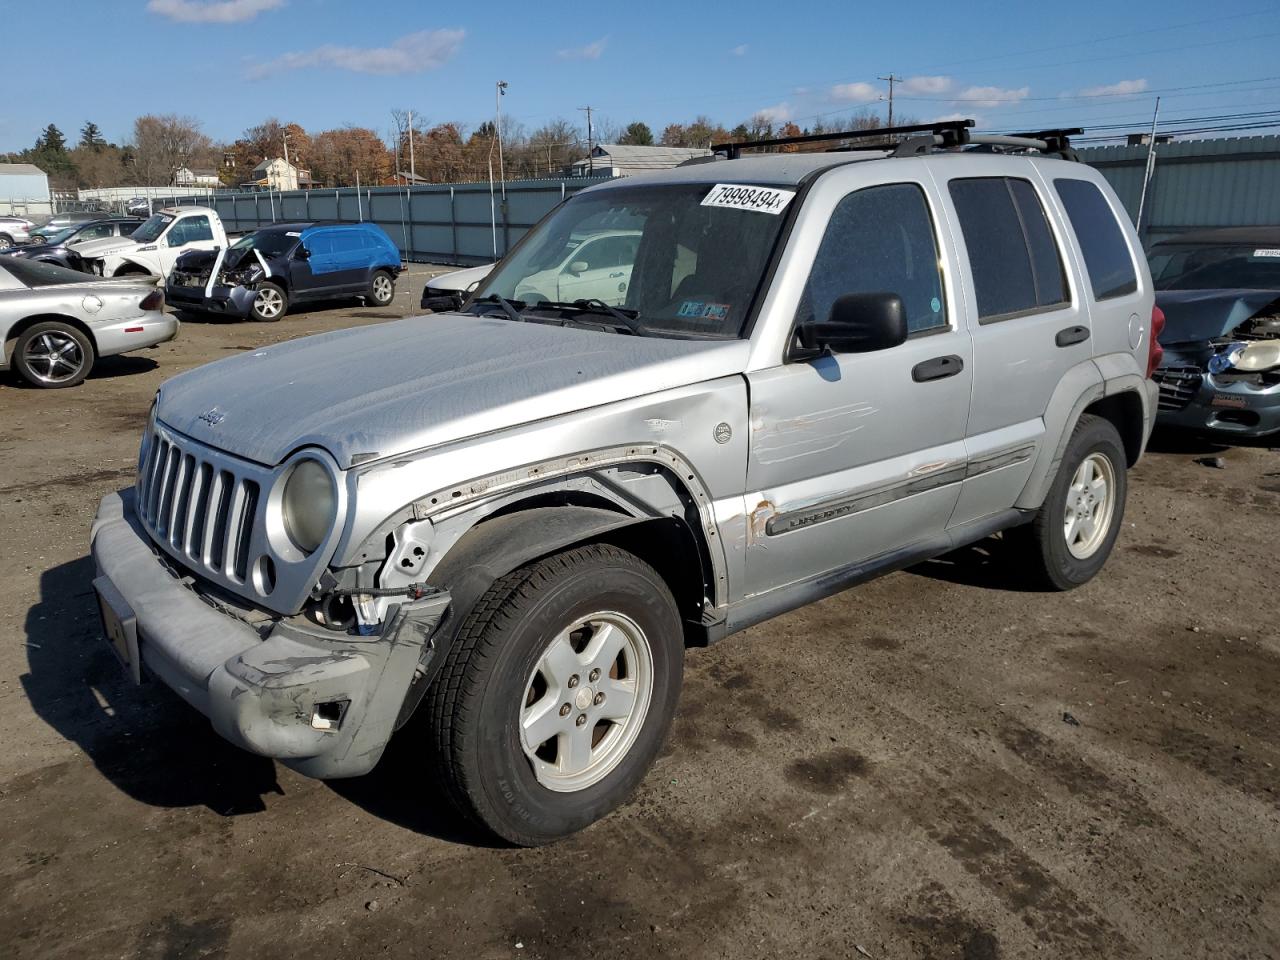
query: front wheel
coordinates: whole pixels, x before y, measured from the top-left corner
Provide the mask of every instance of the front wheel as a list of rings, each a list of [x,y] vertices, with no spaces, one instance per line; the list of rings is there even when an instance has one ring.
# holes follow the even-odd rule
[[[369,292],[366,299],[373,307],[384,307],[390,305],[394,298],[394,279],[387,271],[379,270],[371,278]]]
[[[521,568],[495,582],[468,614],[429,695],[428,708],[441,778],[454,802],[464,814],[506,841],[529,847],[562,838],[598,820],[622,803],[642,780],[666,737],[679,695],[683,663],[683,631],[676,605],[663,579],[637,556],[605,544],[572,549]]]
[[[275,322],[280,320],[286,312],[288,307],[288,298],[283,288],[273,283],[265,282],[258,285],[250,311],[253,319],[264,322]]]
[[[1109,557],[1122,525],[1127,493],[1127,461],[1121,437],[1112,423],[1103,418],[1087,414],[1082,416],[1073,432],[1047,498],[1031,524],[1009,532],[1029,579],[1039,587],[1068,591],[1086,583],[1098,573]]]
[[[86,378],[95,360],[95,350],[92,342],[83,332],[69,324],[53,321],[36,323],[18,337],[14,347],[13,362],[19,374],[32,385],[43,388],[62,388],[78,385]]]

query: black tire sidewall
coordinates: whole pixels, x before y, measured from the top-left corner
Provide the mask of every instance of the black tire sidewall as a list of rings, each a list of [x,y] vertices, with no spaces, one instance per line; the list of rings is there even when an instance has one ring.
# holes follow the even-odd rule
[[[524,608],[514,623],[503,624],[500,647],[485,680],[473,750],[462,761],[473,770],[482,797],[473,797],[489,825],[505,838],[522,843],[537,843],[560,838],[600,819],[624,801],[640,783],[664,742],[679,697],[683,665],[683,638],[679,614],[664,583],[656,573],[638,562],[633,566],[584,565],[552,583]],[[614,610],[634,619],[649,640],[655,679],[644,723],[627,754],[605,779],[581,791],[561,794],[539,784],[519,741],[519,708],[530,676],[550,639],[576,619],[605,610]]]
[[[1112,423],[1098,418],[1090,418],[1089,422],[1081,424],[1070,440],[1051,490],[1042,509],[1046,512],[1039,526],[1041,543],[1048,575],[1062,589],[1081,585],[1094,577],[1106,563],[1122,528],[1127,496],[1127,460],[1121,438]],[[1084,559],[1075,557],[1068,549],[1061,519],[1064,515],[1068,490],[1076,471],[1084,459],[1094,453],[1101,453],[1110,460],[1115,480],[1115,504],[1106,538],[1092,556]]]
[[[83,332],[70,324],[51,321],[35,324],[19,336],[15,343],[12,364],[24,381],[40,389],[58,389],[76,386],[83,382],[96,362],[96,351],[92,342]],[[69,335],[76,339],[82,351],[83,364],[76,376],[66,381],[58,383],[41,382],[28,367],[24,358],[26,346],[33,339],[43,333],[52,331]]]
[[[255,292],[253,301],[250,308],[250,317],[256,321],[272,323],[280,321],[288,311],[289,305],[289,298],[287,293],[280,285],[273,283],[260,283],[258,288]],[[275,289],[282,298],[283,305],[279,314],[273,317],[266,317],[259,314],[257,304],[257,292],[268,287]]]

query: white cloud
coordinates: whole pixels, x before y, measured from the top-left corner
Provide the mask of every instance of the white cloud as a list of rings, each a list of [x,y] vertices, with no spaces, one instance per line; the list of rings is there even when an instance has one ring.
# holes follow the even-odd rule
[[[902,82],[902,89],[909,93],[926,94],[937,94],[946,92],[951,88],[953,81],[951,77],[945,76],[913,76]]]
[[[368,48],[326,45],[307,51],[286,53],[273,60],[251,67],[248,72],[249,79],[259,79],[280,71],[317,67],[329,67],[357,72],[384,75],[409,74],[438,68],[454,56],[465,37],[464,29],[421,30],[401,37],[388,46]]]
[[[861,82],[836,85],[831,88],[830,95],[832,99],[840,101],[860,103],[868,103],[880,100],[883,91],[869,83]]]
[[[197,23],[237,23],[251,20],[263,12],[283,6],[286,0],[149,0],[147,7],[148,11],[178,22]]]
[[[1078,96],[1085,97],[1095,97],[1143,93],[1148,87],[1148,81],[1144,78],[1140,79],[1124,80],[1111,84],[1092,87],[1079,91]]]
[[[597,60],[602,56],[609,37],[604,37],[582,47],[558,50],[556,54],[557,58],[564,60]]]
[[[730,53],[734,56],[740,57],[746,55],[749,49],[749,44],[741,44],[731,48]]]
[[[1002,88],[994,86],[971,86],[962,91],[955,97],[954,102],[970,104],[980,107],[995,107],[1008,103],[1015,103],[1027,98],[1030,93],[1030,88],[1026,86],[1014,89]]]
[[[791,120],[793,113],[792,106],[788,103],[784,102],[775,105],[761,108],[753,115],[771,123],[780,124]]]

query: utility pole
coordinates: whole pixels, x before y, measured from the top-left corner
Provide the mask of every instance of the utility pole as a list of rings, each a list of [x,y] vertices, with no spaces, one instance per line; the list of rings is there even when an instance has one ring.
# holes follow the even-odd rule
[[[1155,159],[1155,151],[1160,98],[1156,97],[1150,134],[1139,208],[1136,220],[1136,230],[1141,238],[1142,234],[1143,216],[1148,189],[1154,169]]]
[[[589,176],[593,176],[594,172],[593,143],[592,110],[592,106],[586,106],[577,109],[585,112],[587,121],[588,143]]]
[[[509,83],[500,80],[496,82],[495,104],[496,110],[495,131],[497,139],[499,159],[499,173],[501,184],[501,196],[504,204],[506,200],[505,191],[505,176],[502,139],[501,99],[505,94]]]
[[[878,77],[877,79],[888,82],[888,119],[887,126],[892,127],[893,123],[894,83],[901,82],[902,78],[896,77],[892,72],[886,77]]]

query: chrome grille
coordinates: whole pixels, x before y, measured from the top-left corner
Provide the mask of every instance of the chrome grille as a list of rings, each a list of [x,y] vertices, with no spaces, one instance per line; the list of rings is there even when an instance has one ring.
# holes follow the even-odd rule
[[[243,585],[248,575],[250,545],[261,492],[260,482],[229,466],[226,458],[219,455],[217,464],[193,443],[188,450],[173,436],[157,429],[151,440],[148,456],[139,478],[138,501],[140,518],[155,540],[194,568]]]
[[[1158,410],[1175,411],[1185,408],[1190,402],[1203,383],[1203,374],[1200,368],[1193,366],[1173,366],[1157,369],[1152,376],[1159,388]]]

